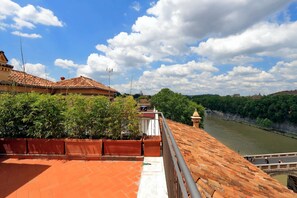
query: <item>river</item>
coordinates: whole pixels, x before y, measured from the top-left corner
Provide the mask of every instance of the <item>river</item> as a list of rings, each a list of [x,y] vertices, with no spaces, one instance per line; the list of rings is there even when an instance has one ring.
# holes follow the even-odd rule
[[[241,155],[250,154],[278,153],[287,152],[297,152],[297,139],[295,139],[278,134],[267,131],[244,124],[239,123],[232,121],[228,121],[212,116],[206,116],[204,122],[204,130],[231,149],[241,154]],[[280,175],[273,177],[286,186],[287,179],[287,175]]]

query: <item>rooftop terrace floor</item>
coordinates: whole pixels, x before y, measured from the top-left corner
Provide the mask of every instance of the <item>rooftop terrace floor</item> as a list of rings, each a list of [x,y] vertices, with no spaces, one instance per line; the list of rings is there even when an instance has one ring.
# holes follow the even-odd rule
[[[142,169],[142,161],[95,161],[73,160],[56,160],[34,159],[14,159],[0,159],[0,197],[44,197],[42,198],[51,197],[129,197],[137,197],[137,195]]]

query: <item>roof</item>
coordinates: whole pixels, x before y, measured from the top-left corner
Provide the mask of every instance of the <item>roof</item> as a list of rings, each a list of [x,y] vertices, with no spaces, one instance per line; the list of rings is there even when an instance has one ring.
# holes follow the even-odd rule
[[[202,195],[202,197],[297,197],[297,195],[282,185],[277,181],[256,167],[241,156],[218,141],[203,130],[168,120],[167,122],[181,151],[194,180],[198,186],[198,188]]]
[[[29,74],[25,73],[25,72],[14,70],[12,70],[9,76],[9,81],[11,81],[21,85],[38,86],[46,86],[44,87],[52,86],[56,83],[53,82],[42,78]]]
[[[115,89],[111,88],[100,83],[96,81],[86,77],[82,76],[78,77],[65,80],[62,80],[55,83],[55,88],[66,88],[64,87],[71,88],[93,88],[97,89],[108,90],[110,89],[110,91],[117,92]]]

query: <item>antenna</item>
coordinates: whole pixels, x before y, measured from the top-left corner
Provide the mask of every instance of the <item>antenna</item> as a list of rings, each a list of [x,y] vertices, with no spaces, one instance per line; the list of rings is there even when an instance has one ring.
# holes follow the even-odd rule
[[[108,92],[109,99],[110,101],[110,78],[112,71],[113,73],[113,68],[106,68],[107,73],[108,71],[109,79],[109,94]]]
[[[20,35],[20,48],[21,56],[22,64],[22,68],[24,73],[23,74],[23,83],[25,86],[25,92],[27,92],[26,82],[25,65],[23,53],[22,38]]]
[[[22,43],[22,39],[20,36],[20,50],[21,54],[22,66],[23,72],[25,72],[25,66],[23,52]]]

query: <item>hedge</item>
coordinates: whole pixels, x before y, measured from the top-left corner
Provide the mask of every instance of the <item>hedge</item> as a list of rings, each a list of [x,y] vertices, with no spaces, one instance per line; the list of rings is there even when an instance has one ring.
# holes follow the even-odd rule
[[[0,94],[0,137],[5,137],[40,138],[100,138],[105,137],[115,139],[120,139],[124,138],[121,132],[128,132],[127,138],[134,139],[138,137],[139,133],[138,113],[135,100],[131,97],[124,98],[120,97],[116,98],[114,102],[110,102],[107,97],[101,96],[92,96],[70,95],[66,96],[58,95],[52,95],[32,93],[27,93],[23,94]]]

